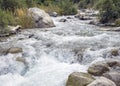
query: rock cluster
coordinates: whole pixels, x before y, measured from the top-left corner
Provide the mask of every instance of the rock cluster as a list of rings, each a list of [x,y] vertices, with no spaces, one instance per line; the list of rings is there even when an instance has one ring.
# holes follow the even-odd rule
[[[98,62],[91,65],[88,69],[88,73],[75,72],[69,75],[66,85],[67,86],[120,86],[120,70],[117,70],[118,68],[120,69],[120,61],[118,60],[108,60],[104,62]]]

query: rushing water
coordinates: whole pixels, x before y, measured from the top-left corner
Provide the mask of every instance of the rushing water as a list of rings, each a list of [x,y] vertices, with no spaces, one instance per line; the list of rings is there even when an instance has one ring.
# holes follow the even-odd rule
[[[90,21],[81,21],[77,19],[74,18],[70,19],[69,18],[67,22],[59,22],[59,20],[63,17],[58,17],[53,19],[56,25],[56,27],[45,29],[31,29],[25,30],[15,36],[11,37],[6,41],[5,42],[1,42],[0,45],[2,47],[11,47],[11,46],[24,48],[23,49],[23,53],[2,55],[0,57],[0,75],[1,73],[0,80],[0,86],[65,86],[65,84],[69,74],[76,71],[81,72],[86,72],[86,71],[90,64],[94,63],[98,61],[102,61],[106,59],[114,58],[118,58],[119,60],[119,56],[117,57],[112,57],[110,54],[110,50],[113,49],[119,49],[120,43],[120,33],[118,32],[112,32],[102,31],[100,27],[95,26],[87,24]],[[17,57],[22,57],[26,59],[26,64],[24,64],[20,62],[15,61],[16,56]]]

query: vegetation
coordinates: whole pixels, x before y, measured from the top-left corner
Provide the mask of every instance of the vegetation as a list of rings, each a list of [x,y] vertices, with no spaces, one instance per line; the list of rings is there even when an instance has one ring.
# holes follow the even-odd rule
[[[99,15],[100,19],[100,22],[103,23],[109,23],[117,21],[115,20],[119,18],[120,18],[120,6],[119,8],[120,4],[120,1],[118,0],[80,0],[79,7],[80,8],[93,8],[99,10],[100,10],[100,17]]]
[[[120,26],[120,19],[116,19],[115,24],[116,26]]]
[[[100,22],[103,23],[108,23],[115,22],[117,26],[119,26],[120,18],[120,1],[118,0],[0,0],[0,31],[5,30],[4,27],[5,29],[7,25],[15,25],[19,24],[22,25],[23,28],[30,28],[34,27],[33,25],[32,18],[28,18],[27,14],[27,10],[29,7],[33,7],[36,6],[40,8],[45,10],[45,11],[49,13],[54,11],[58,13],[60,15],[72,15],[77,13],[77,8],[82,9],[87,8],[91,8],[95,9],[100,10]]]
[[[19,24],[20,25],[24,28],[32,28],[34,24],[31,17],[30,19],[27,15],[27,10],[29,7],[33,7],[36,6],[40,8],[45,10],[46,12],[51,13],[49,12],[54,12],[54,11],[60,14],[61,15],[76,14],[77,12],[77,10],[73,3],[73,1],[67,0],[0,0],[0,28],[2,28],[2,30],[6,30],[4,29],[8,27],[5,26],[10,25],[15,25]]]

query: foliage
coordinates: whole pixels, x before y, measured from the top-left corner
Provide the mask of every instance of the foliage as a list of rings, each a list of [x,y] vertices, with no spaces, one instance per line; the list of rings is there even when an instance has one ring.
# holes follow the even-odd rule
[[[120,25],[120,18],[118,19],[116,19],[115,24],[115,25],[119,27]]]
[[[24,28],[33,28],[34,27],[34,23],[32,18],[27,15],[27,9],[16,9],[15,14],[17,18],[17,20],[16,18],[17,25],[21,25],[23,29]]]
[[[0,26],[4,28],[6,25],[13,25],[14,23],[14,18],[11,12],[7,11],[2,11],[0,8]]]
[[[104,3],[102,5],[100,16],[101,17],[100,22],[102,23],[106,23],[116,21],[114,20],[118,18],[118,13],[116,9],[115,5],[112,0],[104,0]]]
[[[70,14],[71,15],[76,14],[77,13],[77,9],[73,3],[74,2],[70,2],[70,0],[61,0],[58,5],[59,5],[59,6],[62,10],[61,14],[66,15]]]
[[[9,31],[7,27],[7,25],[13,25],[15,20],[14,19],[14,18],[11,12],[7,11],[2,11],[0,8],[0,33],[5,33]]]
[[[39,5],[38,7],[45,10],[47,13],[56,12],[59,14],[60,14],[62,13],[62,9],[58,6],[54,4],[50,4],[47,6],[43,5]]]

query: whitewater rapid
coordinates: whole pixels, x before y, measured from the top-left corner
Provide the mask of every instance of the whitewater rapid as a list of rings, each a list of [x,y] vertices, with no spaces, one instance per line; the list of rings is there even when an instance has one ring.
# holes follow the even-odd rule
[[[55,23],[56,27],[39,29],[39,28],[23,30],[23,31],[15,36],[9,37],[10,38],[6,40],[8,41],[0,42],[0,46],[7,47],[13,46],[16,47],[20,47],[23,49],[23,53],[2,55],[0,57],[0,86],[65,86],[65,84],[70,73],[75,72],[86,72],[88,67],[92,64],[98,61],[104,61],[104,60],[112,58],[109,52],[111,49],[115,49],[120,47],[120,42],[119,37],[120,39],[120,33],[118,32],[103,31],[102,28],[93,25],[89,25],[88,22],[90,21],[81,21],[77,19],[75,19],[72,15],[71,18],[66,22],[60,22],[58,21],[62,18],[68,18],[63,16],[64,17],[58,17],[53,19]],[[27,67],[22,63],[21,62],[17,62],[13,59],[17,57],[23,57],[25,58],[27,63]],[[116,59],[120,58],[120,57],[113,57]]]

